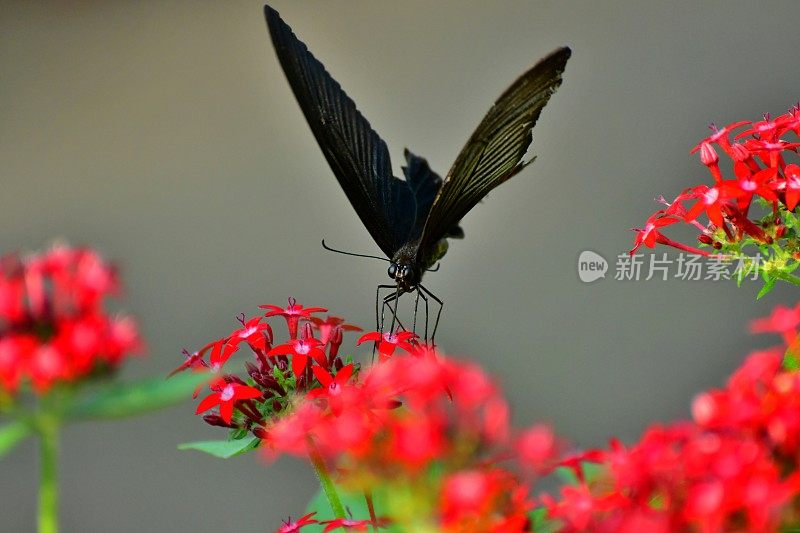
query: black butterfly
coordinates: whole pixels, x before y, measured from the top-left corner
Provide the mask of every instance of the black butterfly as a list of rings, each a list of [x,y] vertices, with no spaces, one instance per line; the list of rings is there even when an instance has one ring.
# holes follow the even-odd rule
[[[274,9],[264,6],[267,24],[278,58],[309,125],[332,170],[366,228],[390,261],[388,273],[395,283],[378,287],[396,289],[383,302],[396,301],[400,294],[415,291],[427,302],[427,297],[433,298],[442,307],[442,302],[420,283],[423,273],[434,265],[447,251],[447,238],[463,238],[463,232],[458,225],[464,215],[486,196],[488,192],[516,174],[532,161],[522,161],[532,140],[531,131],[543,108],[562,81],[561,75],[572,52],[566,47],[555,50],[518,78],[497,100],[469,139],[444,179],[430,169],[426,160],[405,150],[405,179],[394,178],[387,146],[358,110],[353,102]]]

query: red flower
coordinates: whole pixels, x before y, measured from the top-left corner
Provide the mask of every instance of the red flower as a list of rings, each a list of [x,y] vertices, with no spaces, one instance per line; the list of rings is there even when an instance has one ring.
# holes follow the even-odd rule
[[[723,195],[727,198],[737,198],[739,210],[746,213],[752,200],[753,195],[757,194],[771,202],[778,202],[777,197],[768,184],[772,180],[777,176],[778,168],[769,168],[759,171],[754,174],[748,166],[742,163],[737,162],[734,166],[734,171],[738,179],[724,182],[722,186]]]
[[[658,211],[648,218],[644,229],[632,228],[637,234],[633,248],[628,252],[632,256],[643,245],[652,248],[658,243],[674,247],[681,250],[700,255],[709,256],[709,252],[682,244],[666,237],[659,229],[676,223],[681,220],[672,216],[665,216],[663,211]]]
[[[319,339],[324,344],[328,344],[329,341],[333,332],[337,327],[344,331],[363,331],[360,327],[346,323],[344,319],[340,317],[328,315],[324,320],[317,317],[310,317],[309,319],[315,329],[320,332]]]
[[[742,126],[751,123],[748,121],[740,121],[728,125],[720,129],[717,129],[716,125],[712,124],[708,127],[714,132],[712,134],[704,139],[689,152],[694,153],[703,148],[703,145],[717,144],[725,150],[728,151],[731,145],[729,137],[733,130],[737,129]]]
[[[370,332],[361,336],[357,342],[357,346],[367,341],[375,341],[378,345],[378,351],[383,360],[390,358],[398,347],[408,353],[413,353],[415,350],[414,344],[408,342],[417,337],[415,333],[404,331],[398,331],[394,334],[390,333]]]
[[[218,343],[220,341],[215,341],[208,344],[199,350],[195,352],[190,353],[186,350],[183,351],[185,358],[184,362],[168,374],[168,378],[176,374],[185,370],[190,369],[197,371],[204,371],[208,369],[208,364],[203,360],[207,351]]]
[[[234,409],[234,404],[238,401],[258,398],[262,396],[262,392],[258,389],[253,387],[236,383],[226,383],[222,382],[211,386],[217,390],[201,401],[196,410],[196,414],[200,414],[213,408],[219,405],[220,417],[227,423],[231,423]]]
[[[272,330],[268,323],[260,323],[264,316],[257,316],[251,318],[245,322],[244,318],[244,314],[237,318],[241,322],[242,327],[232,332],[229,336],[229,341],[237,345],[244,340],[254,351],[260,350],[264,351],[267,347],[268,342],[271,342],[272,336]]]
[[[558,451],[557,446],[556,437],[552,429],[545,425],[539,424],[524,431],[517,440],[516,447],[519,462],[526,467],[536,472],[546,473],[553,465]]]
[[[334,378],[325,368],[317,366],[312,367],[312,371],[317,379],[321,384],[322,388],[313,389],[308,395],[311,398],[325,397],[330,398],[337,396],[341,391],[342,387],[346,384],[353,374],[354,368],[354,364],[349,364],[340,369]]]
[[[700,185],[692,190],[698,200],[691,209],[689,209],[685,217],[686,222],[696,219],[701,213],[705,213],[711,222],[718,227],[724,226],[723,209],[726,205],[726,197],[722,194],[720,186],[715,186],[710,188],[704,185]]]
[[[57,380],[68,380],[72,378],[66,354],[61,351],[52,344],[49,343],[40,345],[33,351],[32,356],[27,365],[30,379],[34,389],[40,393],[46,392]]]
[[[659,236],[663,236],[658,229],[676,223],[680,220],[670,216],[663,216],[665,211],[659,211],[650,216],[646,221],[644,229],[631,229],[637,232],[634,247],[629,253],[633,255],[643,244],[649,248],[654,248]]]
[[[766,114],[763,120],[751,124],[751,127],[741,132],[735,136],[735,139],[739,139],[748,136],[753,136],[770,142],[774,142],[778,138],[779,122],[777,121],[770,120],[770,115]]]
[[[27,364],[37,347],[38,343],[36,338],[30,335],[12,335],[4,337],[0,336],[0,387],[4,388],[8,393],[14,394],[17,390],[23,378],[28,372]]]
[[[13,394],[24,383],[29,381],[36,393],[45,393],[58,382],[76,381],[93,374],[103,374],[115,369],[129,353],[141,350],[143,345],[133,320],[126,317],[109,317],[103,308],[104,298],[119,289],[115,270],[92,250],[71,248],[61,245],[46,252],[25,257],[13,254],[0,257],[0,372],[0,386]]]
[[[336,519],[319,522],[326,525],[322,533],[326,533],[341,528],[346,530],[359,531],[367,531],[369,526],[372,522],[366,519],[360,520],[341,518],[336,518]]]
[[[800,143],[790,143],[786,141],[779,140],[775,142],[771,142],[761,139],[752,139],[745,142],[745,146],[750,152],[758,154],[759,158],[767,165],[771,167],[783,166],[782,152],[785,150],[796,150]]]
[[[267,304],[258,306],[263,309],[271,309],[265,315],[265,317],[278,316],[283,316],[287,323],[291,340],[297,338],[298,325],[301,318],[307,319],[311,318],[312,313],[327,312],[326,308],[319,307],[303,308],[302,304],[297,304],[295,299],[290,297],[286,308],[282,308],[278,306]]]
[[[272,348],[267,354],[268,357],[273,357],[281,355],[292,355],[292,370],[295,376],[300,377],[308,364],[310,358],[314,360],[320,365],[324,367],[327,363],[326,357],[322,348],[322,344],[319,340],[312,337],[301,339],[295,339]]]
[[[527,487],[510,473],[495,467],[484,467],[455,472],[445,478],[442,490],[440,506],[443,530],[450,531],[504,533],[519,533],[530,531],[527,514],[530,509],[530,505],[526,497]]]
[[[317,513],[313,512],[303,516],[296,521],[289,519],[284,522],[281,527],[276,530],[275,533],[298,533],[304,526],[321,523],[312,517]]]
[[[784,170],[785,180],[778,182],[777,189],[784,192],[784,202],[789,211],[793,211],[800,200],[800,166],[795,164],[791,164],[786,166]]]
[[[211,372],[219,372],[228,360],[238,349],[238,344],[232,343],[227,339],[221,339],[213,343],[210,355],[209,356],[209,364]]]
[[[750,324],[750,331],[753,333],[777,333],[781,335],[785,344],[789,345],[796,339],[800,325],[800,303],[796,307],[790,308],[780,305],[776,306],[771,313],[769,317],[753,320]]]

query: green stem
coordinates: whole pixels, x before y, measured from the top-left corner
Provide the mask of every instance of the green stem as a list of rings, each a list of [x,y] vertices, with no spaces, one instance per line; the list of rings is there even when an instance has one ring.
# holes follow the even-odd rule
[[[309,456],[319,480],[324,493],[336,518],[346,518],[345,510],[334,484],[331,478],[327,467],[321,455],[312,442],[309,442]]]
[[[39,533],[58,533],[58,497],[57,474],[58,446],[58,437],[59,429],[57,419],[44,417],[39,422],[38,427],[40,439],[40,452],[41,462],[40,469],[39,506],[38,517]]]

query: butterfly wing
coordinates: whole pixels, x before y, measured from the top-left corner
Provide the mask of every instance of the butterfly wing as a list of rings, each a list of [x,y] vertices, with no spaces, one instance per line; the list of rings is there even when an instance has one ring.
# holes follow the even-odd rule
[[[416,215],[411,232],[408,237],[409,241],[417,240],[420,236],[435,198],[439,191],[443,182],[441,177],[431,169],[426,159],[416,155],[407,149],[403,152],[407,164],[403,168],[404,175],[413,195]],[[463,237],[463,231],[458,227],[454,227],[448,236],[456,238]]]
[[[563,71],[572,51],[565,47],[554,51],[518,78],[497,100],[467,142],[455,161],[433,202],[425,224],[419,246],[421,250],[427,249],[453,230],[466,213],[470,210],[494,188],[520,171],[527,163],[522,160],[532,140],[531,132],[542,110],[561,83]]]
[[[357,109],[355,104],[291,29],[271,7],[265,5],[265,14],[272,41],[280,63],[310,127],[327,161],[353,207],[375,241],[389,258],[408,240],[417,219],[417,197],[408,182],[393,177],[389,153],[386,144]]]

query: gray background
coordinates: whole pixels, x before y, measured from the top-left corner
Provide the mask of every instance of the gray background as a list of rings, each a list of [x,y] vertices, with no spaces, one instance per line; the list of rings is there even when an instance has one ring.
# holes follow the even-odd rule
[[[650,200],[659,193],[670,196],[706,177],[705,169],[688,152],[712,120],[721,123],[783,111],[797,99],[797,3],[488,2],[358,1],[301,2],[284,0],[274,5],[343,85],[390,146],[397,173],[404,145],[427,157],[443,173],[492,101],[518,74],[557,45],[574,48],[563,85],[544,112],[535,133],[536,164],[493,193],[463,221],[467,240],[453,243],[439,273],[427,275],[427,284],[448,302],[438,339],[449,353],[473,357],[501,379],[521,424],[544,419],[579,446],[599,445],[612,435],[633,440],[649,422],[686,418],[693,393],[720,383],[750,349],[773,341],[747,335],[746,321],[795,296],[785,285],[764,301],[755,302],[756,284],[737,289],[733,282],[623,282],[607,279],[585,286],[575,274],[579,251],[593,249],[611,259],[631,246],[632,232],[656,207]],[[0,9],[0,250],[40,248],[56,237],[97,246],[122,266],[128,296],[120,306],[137,315],[149,345],[149,357],[127,364],[123,377],[163,375],[181,360],[179,352],[231,331],[234,314],[293,295],[306,304],[324,305],[360,324],[371,324],[374,285],[385,280],[385,264],[324,253],[318,243],[323,236],[339,247],[359,251],[376,250],[328,169],[291,94],[268,41],[260,2],[1,2]],[[267,467],[252,455],[225,462],[174,449],[178,442],[222,435],[193,416],[191,403],[132,421],[69,427],[63,436],[62,507],[64,531],[271,531],[283,516],[299,514],[315,486],[308,466],[289,459]],[[0,463],[0,531],[30,531],[33,527],[37,462],[34,447],[24,447]]]

